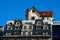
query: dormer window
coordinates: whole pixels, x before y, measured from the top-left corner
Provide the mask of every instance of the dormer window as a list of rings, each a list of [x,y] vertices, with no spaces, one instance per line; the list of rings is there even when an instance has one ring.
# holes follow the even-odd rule
[[[19,25],[20,23],[21,22],[17,22],[15,23]]]
[[[9,23],[12,24],[12,23],[13,22]]]
[[[32,11],[33,12],[35,12],[34,8]]]
[[[20,26],[21,25],[20,22],[16,22],[16,26]]]
[[[35,20],[35,17],[32,17],[31,20]]]
[[[39,22],[38,20],[37,24],[41,24],[40,20]]]
[[[10,25],[12,25],[12,22],[9,22],[11,23],[7,23]]]

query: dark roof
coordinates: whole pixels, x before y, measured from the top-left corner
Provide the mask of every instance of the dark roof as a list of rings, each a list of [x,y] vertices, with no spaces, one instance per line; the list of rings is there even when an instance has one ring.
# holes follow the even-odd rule
[[[44,11],[46,12],[42,12],[38,13],[40,14],[40,17],[53,17],[53,12],[51,11]]]
[[[0,28],[2,27],[4,26],[0,26]]]

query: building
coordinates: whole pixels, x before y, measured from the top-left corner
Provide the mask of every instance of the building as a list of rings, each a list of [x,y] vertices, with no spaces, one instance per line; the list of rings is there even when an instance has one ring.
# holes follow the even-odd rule
[[[26,20],[37,20],[35,21],[35,25],[33,30],[33,35],[37,35],[43,38],[38,38],[38,40],[40,39],[40,40],[45,40],[46,39],[46,40],[52,40],[51,36],[52,35],[51,32],[53,31],[51,30],[51,26],[53,24],[53,21],[54,21],[54,16],[52,11],[38,11],[35,7],[32,7],[30,10],[29,9],[26,10]],[[44,34],[46,37],[44,38]],[[37,39],[34,39],[34,40],[37,40]],[[41,36],[40,35],[41,35]],[[42,36],[43,36],[43,37]],[[49,38],[48,38],[49,37]]]
[[[25,36],[29,35],[32,35],[33,31],[33,29],[35,21],[33,20],[23,20],[22,23],[22,30],[21,35],[27,35]]]
[[[59,40],[60,38],[60,24],[53,24],[52,27],[52,35],[53,33],[52,38],[54,40]]]
[[[29,10],[28,8],[26,11],[26,20],[16,20],[8,21],[4,30],[4,34],[2,38],[4,40],[52,40],[52,29],[51,25],[53,24],[54,19],[53,12],[51,11],[47,11],[41,12],[43,11],[39,11],[34,7],[33,7]]]
[[[3,33],[2,28],[3,30],[3,26],[0,26],[0,40],[2,40]]]
[[[15,40],[14,36],[18,36],[21,35],[22,23],[22,21],[20,20],[14,20],[12,21],[8,21],[7,23],[4,31],[5,31],[3,38],[3,40],[11,40]],[[8,37],[10,38],[7,38]],[[12,36],[12,39],[11,38]]]

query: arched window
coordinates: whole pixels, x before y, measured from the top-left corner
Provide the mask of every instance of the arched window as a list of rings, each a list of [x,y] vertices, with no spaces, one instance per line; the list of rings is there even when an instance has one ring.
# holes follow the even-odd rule
[[[38,20],[37,24],[41,24],[40,20],[39,22]]]

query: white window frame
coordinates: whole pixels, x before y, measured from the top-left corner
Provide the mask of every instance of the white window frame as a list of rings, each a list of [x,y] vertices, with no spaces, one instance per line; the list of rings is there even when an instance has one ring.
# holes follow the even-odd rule
[[[16,25],[20,25],[22,24],[20,22],[16,22]],[[18,23],[19,23],[20,24],[18,24]]]
[[[11,33],[6,33],[6,37],[7,36],[11,35]]]
[[[37,24],[41,24],[41,21],[37,21]]]

